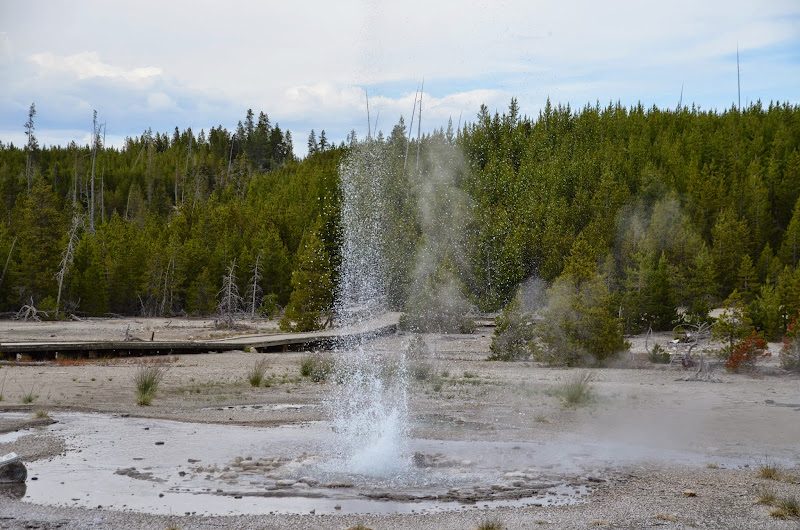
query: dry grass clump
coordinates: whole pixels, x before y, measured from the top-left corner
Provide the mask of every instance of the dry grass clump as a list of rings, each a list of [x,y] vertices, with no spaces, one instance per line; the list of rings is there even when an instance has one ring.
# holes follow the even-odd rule
[[[478,525],[477,530],[504,530],[504,525],[499,521],[495,519],[487,520],[483,521]]]
[[[783,477],[783,471],[781,467],[773,462],[769,461],[766,461],[760,465],[759,464],[758,471],[755,477],[764,479],[775,480],[781,480]]]
[[[777,498],[773,504],[774,508],[770,512],[770,516],[781,519],[794,519],[800,517],[800,502],[795,495]]]
[[[653,518],[659,520],[675,522],[678,521],[678,517],[670,514],[658,514],[653,517]]]
[[[777,499],[775,491],[769,488],[765,488],[760,491],[756,500],[757,504],[772,506],[776,503]]]
[[[333,359],[329,355],[325,355],[320,353],[313,353],[315,354],[306,355],[301,358],[300,369],[302,377],[308,377],[315,382],[321,382],[326,380],[333,371],[334,365]]]
[[[406,351],[406,358],[414,360],[423,360],[431,357],[431,352],[424,338],[419,334],[415,334],[409,341]]]
[[[263,357],[254,363],[247,373],[247,380],[252,387],[259,387],[265,379],[266,373],[268,367],[267,358]]]
[[[575,374],[562,384],[545,393],[549,395],[554,395],[560,397],[567,406],[578,406],[586,404],[594,400],[594,395],[590,383],[592,379],[592,375],[587,372],[580,372]]]
[[[772,517],[780,519],[794,519],[800,517],[800,502],[795,495],[780,496],[771,488],[764,488],[760,490],[756,499],[756,504],[758,504],[772,507],[769,513]]]
[[[410,362],[408,366],[408,372],[412,379],[418,381],[425,381],[431,378],[435,375],[435,371],[431,362],[421,361]]]
[[[156,364],[154,365],[142,365],[138,367],[134,377],[134,382],[136,389],[136,404],[140,406],[150,406],[160,383],[166,373],[166,367]]]

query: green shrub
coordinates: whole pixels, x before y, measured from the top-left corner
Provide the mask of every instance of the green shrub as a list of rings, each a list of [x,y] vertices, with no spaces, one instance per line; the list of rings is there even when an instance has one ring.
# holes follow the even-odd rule
[[[530,358],[533,352],[532,344],[535,334],[533,315],[524,311],[521,295],[518,293],[506,307],[502,315],[498,317],[490,349],[491,353],[487,360],[511,361],[524,360]]]
[[[603,276],[597,273],[586,279],[577,279],[564,272],[548,291],[548,307],[542,313],[542,318],[535,326],[536,341],[532,345],[534,359],[552,365],[575,366],[601,364],[630,347],[629,343],[625,341],[622,332],[622,324],[613,307],[614,300],[609,291]]]
[[[423,284],[418,292],[411,296],[406,304],[405,311],[398,322],[402,330],[420,333],[462,333],[469,334],[475,331],[476,324],[468,315],[473,309],[471,305],[464,294],[465,288],[449,264],[442,264],[436,273]]]
[[[661,347],[660,344],[656,343],[648,354],[648,358],[649,362],[656,364],[669,364],[671,360],[671,357],[668,351]]]
[[[796,315],[787,328],[786,334],[783,338],[783,344],[780,355],[780,360],[782,368],[789,371],[800,372],[800,323]]]

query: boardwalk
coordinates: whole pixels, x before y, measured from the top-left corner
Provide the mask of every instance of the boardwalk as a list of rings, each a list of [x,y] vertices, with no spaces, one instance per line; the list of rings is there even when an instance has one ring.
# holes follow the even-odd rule
[[[367,336],[374,336],[393,333],[397,328],[400,313],[386,313],[373,319],[352,325],[313,332],[293,333],[274,333],[228,337],[223,339],[163,341],[154,340],[124,341],[84,341],[44,341],[4,342],[0,343],[0,358],[7,360],[30,360],[34,361],[64,357],[102,357],[183,354],[196,354],[214,352],[234,351],[248,349],[260,352],[310,347],[316,345],[329,347],[344,340]]]

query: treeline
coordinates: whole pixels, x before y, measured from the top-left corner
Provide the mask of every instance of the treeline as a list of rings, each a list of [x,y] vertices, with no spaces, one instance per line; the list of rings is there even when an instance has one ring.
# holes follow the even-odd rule
[[[241,296],[256,287],[256,310],[284,305],[289,298],[296,251],[305,230],[321,221],[321,231],[335,227],[339,150],[320,149],[316,155],[300,163],[293,155],[291,135],[261,113],[256,122],[251,111],[233,133],[220,126],[195,135],[191,129],[169,135],[147,131],[141,137],[129,138],[121,149],[104,148],[99,134],[94,145],[40,148],[35,140],[22,148],[0,144],[0,254],[5,267],[0,284],[0,309],[14,312],[26,303],[53,316],[57,309],[82,315],[131,314],[156,315],[215,314],[226,269],[234,264]],[[72,231],[78,233],[72,248],[69,241]],[[93,203],[95,207],[93,227],[89,221]],[[248,283],[257,271],[260,281]],[[62,283],[56,275],[66,268]]]
[[[603,286],[605,307],[630,331],[671,328],[680,308],[699,318],[734,294],[749,306],[754,323],[777,337],[800,305],[800,107],[761,102],[720,112],[681,107],[673,110],[600,104],[577,110],[549,104],[534,118],[520,115],[515,99],[505,113],[490,114],[484,106],[474,123],[429,134],[411,145],[402,118],[388,136],[369,139],[370,149],[380,151],[387,177],[387,300],[393,308],[432,307],[422,296],[442,287],[482,310],[501,310],[529,277],[551,284],[568,272],[581,285]],[[234,133],[219,127],[196,136],[189,130],[168,135],[148,132],[117,150],[74,145],[39,149],[0,147],[0,262],[9,262],[0,284],[0,307],[10,312],[31,301],[39,308],[54,310],[59,293],[56,275],[63,267],[74,217],[86,216],[95,203],[95,229],[79,228],[73,263],[64,276],[60,305],[79,314],[209,314],[215,312],[226,269],[235,264],[239,292],[264,310],[289,304],[294,291],[293,319],[300,319],[304,299],[322,313],[331,304],[340,258],[340,165],[359,145],[352,134],[347,145],[331,146],[323,134],[309,136],[309,157],[294,159],[291,136],[252,112]],[[303,284],[325,285],[326,294],[303,292]],[[95,194],[89,182],[92,157],[95,161]]]
[[[565,264],[590,258],[611,293],[611,301],[628,331],[672,328],[679,307],[700,319],[735,291],[750,305],[754,323],[776,338],[800,305],[800,150],[800,107],[772,103],[765,109],[759,101],[740,111],[735,107],[720,113],[684,107],[670,110],[591,105],[578,111],[548,104],[535,120],[519,116],[515,100],[506,114],[490,116],[484,107],[475,123],[464,129],[459,140],[472,167],[465,185],[475,202],[476,220],[472,237],[473,279],[469,286],[476,300],[485,308],[500,308],[525,278],[538,277],[551,282],[564,273]]]

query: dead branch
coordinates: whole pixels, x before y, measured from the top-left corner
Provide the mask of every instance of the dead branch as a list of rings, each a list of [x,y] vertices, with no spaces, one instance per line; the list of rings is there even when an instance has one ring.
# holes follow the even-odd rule
[[[42,321],[39,315],[43,315],[47,318],[49,318],[49,314],[44,311],[37,310],[33,303],[33,299],[31,297],[30,303],[22,306],[18,312],[14,315],[14,320],[21,320],[25,321],[32,320],[38,322]]]
[[[683,379],[685,381],[695,381],[720,382],[720,380],[711,373],[716,363],[712,364],[706,360],[705,353],[701,349],[700,359],[696,360],[692,356],[692,351],[710,340],[711,336],[711,326],[707,323],[701,323],[699,324],[688,324],[679,326],[675,328],[675,332],[678,338],[674,342],[676,350],[676,354],[673,360],[679,360],[685,369],[691,368],[697,366],[697,369],[694,374]],[[681,349],[685,349],[685,353],[680,354]]]

